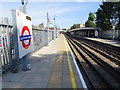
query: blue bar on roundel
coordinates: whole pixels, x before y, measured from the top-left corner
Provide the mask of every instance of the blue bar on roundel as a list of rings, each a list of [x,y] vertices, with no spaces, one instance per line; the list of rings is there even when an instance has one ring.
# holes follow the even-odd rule
[[[20,41],[28,40],[31,39],[31,35],[23,35],[25,36],[20,36]]]

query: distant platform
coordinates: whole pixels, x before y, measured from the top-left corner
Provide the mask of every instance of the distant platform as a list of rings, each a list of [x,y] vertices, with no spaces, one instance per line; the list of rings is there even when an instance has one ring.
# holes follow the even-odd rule
[[[112,40],[105,39],[97,38],[90,38],[86,37],[84,38],[96,41],[103,43],[109,44],[115,46],[120,47],[120,41]]]

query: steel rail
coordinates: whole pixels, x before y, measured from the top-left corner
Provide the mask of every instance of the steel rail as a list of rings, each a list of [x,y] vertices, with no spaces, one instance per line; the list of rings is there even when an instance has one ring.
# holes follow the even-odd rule
[[[103,74],[96,68],[92,65],[92,63],[85,57],[87,56],[83,56],[85,55],[80,52],[80,48],[74,43],[75,46],[78,51],[82,57],[86,62],[94,71],[102,80],[106,85],[108,88],[113,88],[111,84],[110,85],[109,81],[107,81]]]
[[[120,77],[120,72],[107,63],[104,61],[99,57],[94,54],[81,45],[80,43],[75,41],[77,44],[78,45],[82,48],[83,51],[87,53],[90,57],[94,59],[94,61],[100,65],[101,66],[113,76],[114,76],[115,79],[119,82],[120,82],[120,78],[119,75]]]
[[[74,54],[76,58],[76,61],[78,65],[79,69],[81,69],[81,70],[85,75],[86,76],[88,81],[89,81],[90,87],[91,88],[93,89],[91,90],[95,90],[95,88],[91,79],[83,66],[80,62],[78,58],[79,58],[76,54],[76,49],[75,48],[69,40],[70,39],[66,38],[68,43],[70,46],[70,47]],[[84,77],[84,76],[83,75],[83,77]]]
[[[69,33],[69,36],[71,36],[78,40],[81,39],[85,41],[87,44],[89,41],[89,44],[95,45],[93,46],[95,47],[103,51],[104,51],[109,54],[113,56],[114,57],[118,58],[119,61],[120,59],[120,53],[118,52],[116,52],[112,50],[106,48],[102,46],[101,47],[97,47],[95,44],[91,43],[90,40],[84,38],[77,35],[70,35]],[[94,41],[97,43],[100,43],[96,41]],[[91,41],[92,41],[92,40],[91,39]],[[102,44],[102,43],[101,42],[101,44]]]
[[[107,81],[101,73],[95,68],[85,56],[80,52],[78,48],[80,48],[74,44],[76,43],[73,43],[70,39],[69,43],[70,41],[74,47],[80,54],[89,66],[92,67],[92,68],[97,75],[99,75],[99,76],[107,86],[107,87],[112,88],[111,84]],[[91,80],[91,82],[92,82],[92,81]]]
[[[116,64],[120,66],[120,60],[118,60],[118,59],[111,56],[109,54],[102,51],[98,49],[97,48],[90,45],[84,42],[79,40],[79,42],[80,42],[91,49],[99,53],[105,57],[116,63]]]

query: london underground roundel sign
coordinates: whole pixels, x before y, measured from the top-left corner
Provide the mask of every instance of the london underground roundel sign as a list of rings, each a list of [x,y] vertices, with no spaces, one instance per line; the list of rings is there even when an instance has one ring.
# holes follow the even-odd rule
[[[33,51],[33,45],[32,30],[32,21],[31,23],[32,20],[30,16],[20,11],[16,10],[12,12],[14,13],[12,14],[15,14],[16,18],[15,16],[15,21],[16,27],[15,25],[17,32],[16,30],[17,34],[17,39],[18,39],[16,43],[19,43],[17,44],[18,50],[19,58],[21,58],[27,54]]]
[[[31,43],[31,36],[29,28],[26,26],[24,26],[21,33],[20,40],[22,43],[23,48],[28,49]],[[29,32],[28,33],[28,35],[24,35],[25,31]],[[28,40],[28,44],[25,44],[24,40],[25,41]]]

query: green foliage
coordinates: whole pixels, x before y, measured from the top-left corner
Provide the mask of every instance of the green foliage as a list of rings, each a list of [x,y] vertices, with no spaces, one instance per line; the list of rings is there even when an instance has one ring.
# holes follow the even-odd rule
[[[117,25],[115,29],[118,30],[120,30],[120,21],[118,25]]]
[[[63,28],[62,31],[65,32],[68,30],[65,28]]]
[[[93,13],[91,12],[90,11],[88,20],[93,21],[94,21],[95,17]]]
[[[90,20],[87,20],[85,24],[85,27],[95,27],[96,26],[94,22]]]
[[[98,27],[103,30],[108,30],[112,29],[113,24],[115,27],[116,25],[116,29],[120,29],[120,25],[119,27],[120,23],[120,2],[103,2],[103,4],[99,6],[101,7],[97,10],[96,15],[96,23],[97,27]]]
[[[119,19],[117,26],[116,24],[116,29],[119,30],[120,30],[120,0],[117,4],[117,12],[118,10],[117,16]]]
[[[66,28],[61,29],[66,31]]]
[[[90,11],[88,19],[85,23],[85,27],[96,27],[95,23],[94,22],[95,17],[93,13],[91,12]]]
[[[70,30],[75,29],[76,29],[76,25],[78,24],[72,24],[74,25],[70,27]]]

